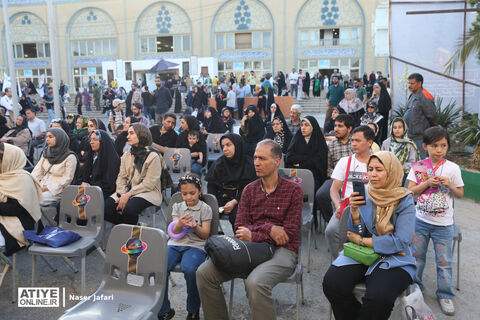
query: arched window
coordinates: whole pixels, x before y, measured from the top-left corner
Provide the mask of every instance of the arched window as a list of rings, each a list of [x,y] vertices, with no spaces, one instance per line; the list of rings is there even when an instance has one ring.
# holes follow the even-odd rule
[[[259,1],[255,0],[235,0],[224,3],[217,12],[212,23],[212,53],[218,60],[218,65],[219,76],[233,72],[238,77],[253,70],[258,76],[273,72],[274,54],[274,23],[271,13],[265,5]]]

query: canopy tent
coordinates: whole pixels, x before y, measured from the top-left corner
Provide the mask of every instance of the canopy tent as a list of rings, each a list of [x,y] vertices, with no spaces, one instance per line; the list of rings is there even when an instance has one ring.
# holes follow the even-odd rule
[[[158,72],[174,67],[178,66],[179,64],[167,61],[162,58],[147,72],[151,73],[155,73]]]

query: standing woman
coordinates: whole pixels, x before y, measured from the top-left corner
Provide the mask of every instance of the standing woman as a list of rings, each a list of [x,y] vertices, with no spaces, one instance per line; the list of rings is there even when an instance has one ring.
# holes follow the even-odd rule
[[[305,79],[303,81],[303,85],[302,90],[304,93],[306,98],[309,99],[310,87],[311,81],[309,72],[306,72]]]
[[[248,155],[253,156],[257,143],[262,140],[265,133],[265,129],[264,124],[260,115],[254,104],[247,106],[246,113],[242,119],[241,124],[240,130],[240,134],[243,138],[244,142],[244,152]]]
[[[278,71],[277,80],[277,84],[278,88],[277,95],[280,96],[281,96],[282,92],[283,89],[286,88],[285,76],[282,71]]]
[[[10,255],[16,252],[28,244],[23,235],[22,231],[34,229],[35,222],[39,220],[41,216],[40,207],[39,203],[42,196],[41,188],[37,180],[32,177],[28,172],[23,170],[26,164],[26,157],[24,152],[18,147],[0,142],[0,238],[0,242],[5,248],[6,255]]]
[[[184,115],[180,118],[180,122],[182,131],[177,138],[175,148],[185,148],[189,149],[188,133],[191,131],[200,131],[200,127],[198,121],[194,116],[188,115]],[[203,135],[200,135],[200,138],[198,142],[202,149],[203,157],[202,164],[202,168],[207,162],[207,147],[205,139]]]
[[[232,133],[228,133],[221,137],[220,142],[224,154],[214,162],[209,169],[205,179],[208,183],[208,193],[214,195],[217,199],[219,206],[224,208],[224,214],[229,214],[229,220],[233,227],[235,222],[237,207],[241,197],[242,192],[245,186],[251,182],[257,179],[252,157],[246,155],[243,149],[244,145],[243,141],[240,135]]]
[[[145,125],[138,123],[134,123],[129,127],[127,139],[132,148],[128,152],[124,153],[121,159],[120,170],[116,182],[116,190],[105,202],[105,220],[115,224],[120,224],[122,223],[136,225],[138,221],[139,214],[145,209],[153,205],[158,206],[162,203],[162,199],[160,179],[162,168],[160,155],[151,148],[152,140],[150,131]]]
[[[313,81],[313,96],[316,97],[320,97],[321,83],[322,82],[321,75],[322,74],[318,73],[314,76]]]
[[[119,171],[120,163],[120,159],[114,147],[114,143],[105,130],[93,130],[90,134],[90,150],[86,153],[84,166],[81,175],[79,179],[79,183],[84,186],[99,186],[102,190],[105,200],[115,191],[116,185],[116,181]]]
[[[389,94],[384,83],[382,82],[378,82],[374,84],[374,89],[377,93],[378,89],[375,90],[376,87],[380,87],[379,98],[378,97],[377,108],[378,112],[382,115],[385,120],[380,126],[379,131],[379,144],[381,145],[386,138],[387,138],[389,113],[391,108],[391,99]]]
[[[69,149],[70,140],[67,134],[61,128],[49,128],[46,134],[46,146],[39,161],[36,165],[32,172],[32,176],[38,180],[42,189],[43,200],[42,205],[46,205],[53,202],[59,201],[62,193],[65,188],[72,183],[78,164],[77,157],[75,153]]]
[[[0,142],[5,142],[13,144],[22,149],[26,153],[28,149],[30,141],[32,140],[31,132],[28,127],[28,122],[25,116],[19,115],[16,121],[16,126],[6,133],[0,140]]]
[[[285,120],[283,117],[275,117],[273,120],[271,125],[266,127],[266,133],[263,139],[269,139],[273,140],[279,144],[282,148],[282,154],[286,154],[292,138],[292,133],[291,133]]]
[[[301,122],[301,128],[294,136],[288,148],[285,158],[285,168],[309,169],[312,173],[315,181],[315,191],[319,188],[327,178],[328,150],[326,142],[320,127],[316,119],[312,116],[305,116]]]

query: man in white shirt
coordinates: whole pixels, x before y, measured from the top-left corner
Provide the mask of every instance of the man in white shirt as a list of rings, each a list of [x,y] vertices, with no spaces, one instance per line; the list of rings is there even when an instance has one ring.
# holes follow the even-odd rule
[[[290,92],[293,97],[296,97],[298,92],[297,81],[298,83],[298,73],[296,73],[295,68],[292,68],[292,74],[291,72],[288,76],[290,83]]]
[[[28,154],[28,158],[32,161],[34,150],[36,146],[40,145],[44,142],[47,129],[44,121],[36,117],[36,112],[31,109],[27,109],[25,113],[28,120],[28,127],[32,134],[32,140],[29,149]]]
[[[0,105],[4,107],[6,110],[6,117],[10,119],[10,123],[14,123],[13,120],[13,107],[12,92],[11,88],[5,88],[5,94],[0,100]]]
[[[351,140],[351,145],[354,153],[351,157],[350,164],[348,168],[349,157],[344,157],[339,160],[331,175],[333,180],[330,192],[330,196],[335,209],[335,213],[331,218],[325,230],[328,246],[331,254],[335,259],[338,255],[339,245],[339,225],[341,213],[340,208],[342,200],[348,198],[353,191],[353,180],[359,180],[366,184],[368,183],[367,164],[370,154],[370,148],[375,137],[373,131],[367,126],[359,126],[352,131]],[[343,199],[341,198],[341,194],[346,176],[347,178]]]
[[[226,98],[227,102],[226,105],[229,109],[232,116],[234,115],[234,113],[236,102],[236,92],[231,88],[233,87],[229,86],[228,89],[227,97]],[[237,113],[239,115],[239,119],[242,111],[240,110],[239,109]]]

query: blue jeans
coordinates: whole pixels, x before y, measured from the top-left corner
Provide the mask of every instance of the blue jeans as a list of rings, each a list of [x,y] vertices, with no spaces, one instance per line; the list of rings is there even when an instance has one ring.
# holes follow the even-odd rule
[[[163,315],[170,311],[171,307],[168,298],[168,278],[171,272],[180,261],[181,270],[183,271],[186,282],[187,292],[187,312],[191,313],[195,313],[199,312],[201,303],[196,281],[196,272],[199,266],[205,261],[206,257],[205,251],[194,247],[184,246],[176,246],[168,245],[167,285],[165,287],[165,293],[163,303],[158,315],[159,316]]]
[[[426,255],[430,238],[432,239],[435,253],[437,276],[437,289],[436,294],[437,298],[445,298],[452,299],[454,296],[452,285],[452,247],[454,232],[454,226],[437,226],[422,221],[417,218],[416,220],[415,233],[415,251],[414,255],[416,259],[417,267],[417,272],[415,277],[415,281],[423,291],[424,285],[422,280],[422,276],[425,265]]]
[[[417,147],[418,150],[420,154],[421,159],[425,159],[426,158],[425,151],[423,147],[423,142],[422,138],[414,140],[413,141]]]
[[[48,117],[48,124],[50,124],[51,123],[54,118],[55,120],[55,115],[53,109],[47,109]]]
[[[197,162],[195,161],[197,160],[192,160],[191,168],[191,172],[196,174],[200,176],[202,175],[201,171],[202,169],[202,165]]]

